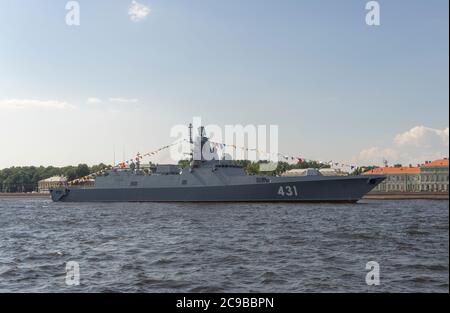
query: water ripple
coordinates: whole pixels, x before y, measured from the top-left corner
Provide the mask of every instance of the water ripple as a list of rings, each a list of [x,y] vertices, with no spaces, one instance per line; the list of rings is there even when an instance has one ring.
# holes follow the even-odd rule
[[[0,198],[0,292],[285,292],[449,292],[448,201],[367,201],[354,205],[312,204],[177,204],[133,203],[87,204],[53,203],[43,198]],[[65,267],[67,261],[77,261],[80,266],[81,282],[80,286],[66,286],[65,281]],[[365,282],[367,261],[378,261],[381,272],[381,286],[368,287]]]

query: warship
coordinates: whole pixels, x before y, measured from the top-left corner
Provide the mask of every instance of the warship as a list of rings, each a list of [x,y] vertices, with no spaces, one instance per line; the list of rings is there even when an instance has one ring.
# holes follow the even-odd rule
[[[355,203],[385,179],[383,175],[324,176],[316,169],[307,169],[302,176],[276,176],[248,175],[243,167],[230,160],[206,159],[201,152],[206,145],[210,145],[209,141],[204,132],[204,128],[200,126],[199,135],[195,143],[192,138],[192,128],[190,124],[190,143],[200,145],[200,157],[195,159],[192,146],[189,167],[181,169],[178,165],[161,164],[144,171],[139,164],[125,168],[115,167],[97,176],[92,186],[68,186],[51,189],[50,193],[53,201],[74,202],[334,202]]]

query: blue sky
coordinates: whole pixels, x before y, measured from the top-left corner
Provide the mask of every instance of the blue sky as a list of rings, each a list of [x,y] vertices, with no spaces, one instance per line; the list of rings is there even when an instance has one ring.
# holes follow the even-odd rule
[[[304,0],[260,1],[243,0],[213,1],[167,1],[143,0],[137,1],[152,11],[138,23],[129,19],[130,0],[80,0],[80,26],[66,26],[65,21],[65,1],[0,0],[0,118],[1,144],[0,167],[14,165],[65,164],[111,162],[113,146],[129,155],[139,151],[148,151],[170,142],[169,131],[173,125],[190,123],[193,116],[201,116],[205,124],[279,124],[279,150],[303,157],[359,163],[380,163],[384,158],[405,163],[448,155],[449,97],[448,0],[419,1],[413,0],[379,1],[381,8],[381,26],[370,27],[365,24],[365,1]],[[58,108],[28,105],[12,109],[10,103],[51,100],[63,105]]]

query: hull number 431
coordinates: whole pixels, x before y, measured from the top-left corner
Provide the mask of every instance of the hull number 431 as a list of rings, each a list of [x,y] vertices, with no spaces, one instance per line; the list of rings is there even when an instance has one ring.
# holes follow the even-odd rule
[[[291,197],[292,196],[298,196],[298,194],[297,189],[295,185],[287,185],[285,186],[280,186],[278,190],[278,195],[283,196]]]

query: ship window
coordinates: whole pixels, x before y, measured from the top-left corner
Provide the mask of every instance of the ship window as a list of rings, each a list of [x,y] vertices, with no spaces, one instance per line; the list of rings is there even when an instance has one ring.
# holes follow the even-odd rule
[[[186,185],[187,184],[187,180],[182,180],[181,183],[182,185]]]
[[[137,186],[138,184],[138,182],[136,181],[132,181],[131,183],[130,181],[130,186]]]

